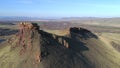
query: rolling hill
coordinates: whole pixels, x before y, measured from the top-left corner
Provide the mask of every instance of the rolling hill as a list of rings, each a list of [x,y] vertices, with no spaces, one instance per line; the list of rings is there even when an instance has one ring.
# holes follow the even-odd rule
[[[103,36],[99,36],[89,30],[82,28],[77,27],[73,27],[67,30],[61,31],[57,32],[57,33],[50,31],[39,30],[39,26],[37,24],[33,23],[20,23],[19,25],[19,29],[18,33],[14,35],[9,39],[6,41],[1,43],[0,46],[0,67],[3,68],[120,68],[120,54],[118,50],[114,47],[112,46],[111,41],[112,39],[107,38]],[[59,33],[61,32],[61,34]]]

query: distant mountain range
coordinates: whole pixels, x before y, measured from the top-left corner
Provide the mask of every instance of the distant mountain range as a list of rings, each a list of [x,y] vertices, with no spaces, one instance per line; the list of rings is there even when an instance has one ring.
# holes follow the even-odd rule
[[[120,17],[109,18],[105,18],[93,17],[66,17],[62,18],[54,17],[26,17],[22,16],[24,17],[20,16],[22,17],[14,16],[4,16],[6,17],[0,16],[0,21],[60,21],[58,22],[64,21],[76,23],[81,23],[90,22],[101,23],[105,22],[103,23],[120,23]]]
[[[64,18],[56,17],[32,17],[18,16],[0,16],[0,21],[34,21],[39,20],[37,21],[42,20],[64,20],[62,21],[66,20],[64,21],[75,20],[88,20],[95,19],[99,19],[101,18],[93,17],[62,17]]]
[[[0,21],[33,21],[46,20],[54,20],[58,18],[50,18],[48,17],[44,18],[34,17],[24,17],[12,16],[4,16],[6,17],[0,16]]]

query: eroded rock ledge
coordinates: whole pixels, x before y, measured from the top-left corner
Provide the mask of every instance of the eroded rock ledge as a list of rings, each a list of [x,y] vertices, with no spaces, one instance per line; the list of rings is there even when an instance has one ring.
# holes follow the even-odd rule
[[[41,55],[40,57],[41,53],[40,47],[42,44],[41,45],[40,40],[43,40],[39,37],[41,37],[39,33],[39,26],[35,23],[26,22],[22,22],[18,24],[19,28],[19,30],[17,34],[15,34],[15,36],[8,40],[8,42],[11,46],[11,50],[17,49],[18,52],[19,50],[19,55],[27,55],[25,54],[33,55],[34,59],[35,57],[35,62],[34,63],[40,62],[40,59]]]

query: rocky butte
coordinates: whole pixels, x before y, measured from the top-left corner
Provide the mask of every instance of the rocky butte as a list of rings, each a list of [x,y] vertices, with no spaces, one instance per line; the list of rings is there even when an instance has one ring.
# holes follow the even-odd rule
[[[48,66],[52,66],[52,68],[56,68],[60,67],[58,66],[60,65],[66,67],[64,68],[68,67],[70,68],[72,63],[72,62],[71,58],[76,55],[72,55],[75,53],[71,51],[71,49],[75,50],[79,50],[78,51],[80,50],[75,48],[80,48],[76,46],[73,46],[72,40],[74,40],[74,43],[75,41],[77,45],[78,44],[84,45],[80,42],[76,41],[73,38],[71,34],[76,32],[77,29],[71,28],[70,30],[70,34],[71,38],[64,37],[55,35],[56,34],[51,34],[46,32],[42,30],[39,30],[39,26],[35,23],[26,22],[22,22],[18,24],[19,28],[18,34],[17,32],[14,36],[15,37],[13,37],[8,40],[8,44],[10,45],[10,50],[11,52],[15,52],[17,58],[19,58],[19,61],[17,62],[21,61],[20,64],[21,62],[21,67],[24,68],[22,67],[29,68],[34,68],[34,67],[38,68],[42,66],[44,67],[42,68],[51,68],[51,67]],[[84,64],[81,60],[80,63]],[[87,48],[83,48],[85,47],[82,48],[87,50]],[[76,64],[80,65],[78,63]],[[80,61],[76,61],[78,62]]]
[[[18,24],[19,28],[18,32],[11,37],[11,38],[6,41],[1,43],[0,46],[0,68],[119,68],[120,66],[117,62],[112,59],[116,57],[116,59],[120,60],[119,56],[115,56],[119,53],[110,49],[109,50],[109,46],[111,48],[113,47],[109,45],[106,46],[106,42],[105,42],[102,40],[96,35],[90,31],[86,29],[78,27],[74,27],[70,28],[67,32],[67,35],[63,36],[60,36],[55,34],[49,33],[43,30],[40,30],[39,26],[35,23],[27,22],[22,22]]]

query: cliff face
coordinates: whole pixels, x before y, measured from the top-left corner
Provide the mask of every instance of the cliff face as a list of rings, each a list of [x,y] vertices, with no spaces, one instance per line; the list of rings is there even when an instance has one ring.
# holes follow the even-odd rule
[[[8,42],[11,46],[11,50],[15,50],[15,49],[19,51],[18,55],[19,54],[21,56],[25,56],[30,55],[28,56],[32,55],[32,57],[29,57],[31,61],[31,59],[33,59],[35,60],[31,62],[35,63],[39,63],[41,61],[40,56],[41,58],[41,52],[40,48],[42,44],[41,43],[42,38],[41,37],[39,33],[39,26],[36,24],[31,23],[21,22],[22,23],[18,24],[19,28],[19,32],[12,38],[8,40]]]
[[[18,45],[24,48],[25,49],[31,49],[32,43],[32,39],[34,39],[34,34],[38,34],[38,29],[39,27],[33,24],[29,23],[22,23],[18,24],[19,26],[19,31],[16,35],[17,38],[15,39],[17,39],[16,44],[17,45]],[[13,48],[15,47],[14,45]],[[38,35],[38,37],[39,37],[39,36]]]

